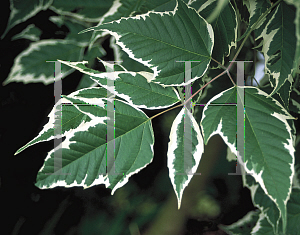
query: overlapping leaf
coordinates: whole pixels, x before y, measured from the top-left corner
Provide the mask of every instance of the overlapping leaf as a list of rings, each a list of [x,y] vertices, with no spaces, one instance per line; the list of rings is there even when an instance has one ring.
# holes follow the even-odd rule
[[[275,9],[268,14],[265,20],[255,32],[256,40],[263,39],[262,43],[258,47],[262,47],[261,51],[263,52],[265,59],[265,68],[268,73],[273,76],[275,80],[274,89],[271,95],[278,91],[284,83],[292,81],[291,76],[292,71],[294,67],[295,50],[297,41],[295,31],[295,24],[293,24],[295,17],[295,6],[287,4],[282,0],[275,8]]]
[[[237,33],[237,18],[236,13],[233,7],[229,1],[222,10],[222,11],[217,14],[215,19],[211,23],[214,33],[214,38],[216,39],[214,43],[214,47],[212,57],[224,65],[224,57],[229,55],[232,46],[236,47]],[[218,1],[216,0],[209,1],[205,0],[198,0],[191,4],[192,8],[193,6],[199,13],[199,14],[207,20],[208,18],[216,8]]]
[[[179,0],[177,5],[173,12],[167,12],[161,13],[149,12],[145,14],[134,17],[125,18],[109,23],[90,28],[84,31],[97,30],[102,30],[111,33],[116,39],[119,46],[132,58],[142,63],[150,68],[154,71],[155,82],[165,85],[182,85],[187,84],[184,79],[184,65],[183,61],[193,60],[194,61],[200,61],[194,65],[192,69],[193,78],[188,83],[192,82],[203,75],[207,69],[210,61],[214,40],[213,32],[212,28],[193,8],[189,8],[185,3]]]
[[[45,10],[51,5],[53,0],[24,0],[20,1],[14,0],[10,0],[10,7],[11,13],[9,19],[8,24],[2,37],[3,38],[11,28],[20,23],[24,22],[28,19],[32,17],[40,11]]]
[[[282,234],[280,233],[274,233],[273,228],[269,222],[267,218],[263,212],[254,211],[250,211],[249,213],[240,220],[231,225],[227,226],[221,226],[221,228],[225,230],[228,234],[233,235],[255,234],[256,235],[267,235]],[[288,224],[287,229],[285,235],[293,235],[299,234],[300,228],[299,220],[300,208],[299,198],[300,196],[300,189],[293,188],[290,199],[287,204],[287,208],[288,214],[287,213],[288,220]]]
[[[259,218],[259,212],[257,211],[250,211],[241,219],[230,225],[226,225],[228,226],[221,225],[220,228],[227,232],[228,234],[233,235],[238,235],[251,234],[251,231],[257,222],[257,221]]]
[[[112,1],[100,0],[87,0],[83,1],[61,0],[53,0],[53,4],[51,5],[50,9],[61,15],[69,15],[73,17],[84,21],[97,22],[101,19],[101,18],[108,10],[112,5]]]
[[[289,107],[291,111],[295,112],[296,113],[300,114],[300,92],[295,88],[293,88],[291,92],[290,103]]]
[[[34,24],[30,24],[20,33],[12,37],[12,40],[23,39],[27,39],[33,41],[38,41],[40,40],[40,36],[42,32],[39,28],[35,27],[35,25]]]
[[[239,89],[245,89],[245,98],[244,129],[245,139],[240,141],[244,141],[244,156],[239,156],[236,147],[237,142],[236,137],[236,129],[237,117],[235,105],[223,105],[226,104],[235,104],[237,98],[237,88],[234,87],[220,93],[210,100],[204,109],[201,124],[204,135],[205,144],[207,143],[210,137],[215,134],[220,134],[233,153],[237,155],[240,163],[245,162],[244,166],[247,173],[251,173],[252,175],[272,201],[276,204],[281,214],[284,230],[286,226],[286,205],[290,195],[294,170],[294,150],[291,129],[286,120],[292,118],[282,106],[274,98],[267,98],[268,94],[254,87],[239,87]]]
[[[140,110],[121,101],[115,99],[114,106],[115,124],[114,139],[107,141],[107,122],[109,118],[107,115],[107,98],[99,98],[96,96],[103,95],[103,89],[93,88],[77,92],[65,97],[63,101],[71,109],[62,109],[62,136],[67,137],[62,143],[62,159],[55,159],[54,150],[50,151],[44,163],[37,176],[37,180],[36,185],[41,188],[52,188],[58,186],[70,187],[75,186],[82,186],[85,188],[99,184],[103,184],[112,189],[112,195],[117,188],[124,186],[128,180],[130,176],[138,172],[152,161],[153,157],[153,150],[154,138],[153,131],[150,119]],[[106,169],[107,165],[107,144],[114,140],[114,169]],[[51,138],[46,139],[44,133],[49,133],[54,127],[53,120],[49,114],[50,120],[39,135],[46,140],[54,138],[53,131]],[[61,161],[61,169],[54,168],[58,161]],[[35,143],[30,143],[27,147]]]
[[[120,19],[122,17],[127,17],[132,16],[130,15],[138,10],[143,1],[137,0],[115,0],[113,3],[112,7],[109,10],[103,17],[100,22],[101,24],[109,22]]]
[[[114,0],[113,4],[111,7],[101,19],[98,24],[99,25],[120,19],[122,17],[127,17],[134,16],[134,15],[146,13],[151,10],[156,11],[160,11],[164,12],[169,10],[170,11],[171,11],[175,8],[176,4],[176,0],[142,0],[144,1],[136,0]],[[90,46],[92,46],[95,41],[99,38],[102,37],[108,33],[104,32],[94,31],[91,39],[91,43]]]
[[[244,2],[248,9],[250,15],[248,28],[247,28],[246,32],[238,39],[240,40],[244,38],[252,28],[255,23],[256,25],[256,23],[261,16],[261,15],[267,11],[270,6],[271,8],[271,3],[267,0],[252,0],[248,1],[244,1]],[[255,26],[258,27],[264,22],[264,19],[261,19],[259,23]]]
[[[243,175],[243,184],[246,188],[247,186],[251,192],[252,199],[253,203],[254,206],[259,208],[261,212],[268,221],[271,226],[272,226],[274,234],[278,233],[278,228],[280,220],[280,214],[278,209],[275,204],[264,192],[260,185],[255,182],[253,178],[249,175]]]
[[[297,44],[295,52],[294,69],[300,73],[299,70],[300,72],[300,1],[296,0],[286,0],[287,3],[293,4],[296,9],[296,16],[293,23],[295,24],[295,29],[297,41]]]
[[[139,73],[123,71],[115,72],[111,72],[101,73],[95,70],[85,67],[86,62],[73,62],[61,61],[61,62],[86,74],[90,75],[92,80],[93,80],[103,87],[110,90],[111,92],[124,99],[131,104],[135,105],[140,108],[154,109],[165,108],[170,106],[174,104],[180,100],[179,96],[175,89],[171,87],[162,87],[161,85],[151,82],[153,74],[145,72],[139,72]],[[114,79],[114,87],[107,87],[107,79]]]
[[[141,5],[140,9],[139,10],[143,13],[145,13],[152,10],[156,12],[160,12],[171,11],[175,8],[176,4],[176,0],[144,0]],[[185,3],[188,3],[188,0],[184,0]]]
[[[144,71],[148,72],[152,72],[152,70],[151,69],[136,61],[130,58],[127,53],[123,52],[120,47],[116,44],[115,39],[114,37],[111,37],[110,43],[110,47],[113,49],[116,62],[117,61],[121,61],[122,66],[128,71],[137,72]],[[97,30],[96,32],[98,32]]]
[[[204,149],[203,139],[198,125],[191,113],[185,108],[182,108],[172,124],[170,135],[170,141],[168,147],[168,151],[167,155],[168,159],[169,176],[178,200],[178,209],[180,208],[183,192],[189,183],[197,169]]]

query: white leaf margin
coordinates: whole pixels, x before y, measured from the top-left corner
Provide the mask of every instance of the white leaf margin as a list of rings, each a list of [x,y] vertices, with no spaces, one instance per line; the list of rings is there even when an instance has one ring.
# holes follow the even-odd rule
[[[150,83],[153,79],[153,74],[145,71],[138,72],[134,72],[128,71],[121,65],[118,66],[123,67],[125,71],[105,72],[94,73],[86,71],[76,66],[79,64],[83,64],[83,65],[88,63],[88,61],[75,62],[71,62],[59,60],[58,61],[75,69],[85,74],[95,77],[112,80],[116,80],[120,78],[118,75],[121,74],[128,73],[132,75],[134,77],[138,74],[142,76],[147,79],[148,83]],[[145,105],[137,105],[133,103],[131,97],[127,95],[120,93],[113,88],[115,87],[110,87],[106,85],[100,84],[97,80],[90,77],[90,79],[94,81],[102,87],[106,89],[111,93],[116,95],[125,100],[132,106],[139,107],[137,108],[154,109],[160,109],[167,108],[173,105],[174,105],[174,103],[169,105],[159,106],[151,106],[149,107]],[[180,101],[180,97],[177,91],[173,86],[172,89],[175,93],[177,97],[178,101]],[[104,65],[106,67],[110,65],[111,66],[112,65],[107,62],[103,61],[101,61]],[[155,83],[155,85],[159,85],[163,87],[162,85]]]
[[[180,86],[187,85],[193,82],[201,77],[197,76],[191,79],[187,82],[184,82],[180,84],[176,84],[168,85],[162,84],[158,81],[155,81],[155,79],[159,74],[161,70],[158,70],[158,66],[155,66],[149,62],[151,62],[151,60],[146,61],[141,58],[139,58],[135,57],[134,53],[128,48],[126,46],[123,42],[119,41],[122,36],[115,32],[105,29],[101,29],[103,32],[108,33],[114,37],[116,41],[115,44],[116,44],[121,47],[122,50],[126,53],[127,53],[130,58],[148,67],[152,70],[153,70],[153,78],[154,82],[159,84],[163,86]],[[131,17],[122,17],[121,19],[113,21],[113,22],[117,22],[119,24],[121,20],[134,19],[138,19],[138,20],[142,19],[145,21],[147,16],[148,18],[150,14],[157,14],[161,16],[167,15],[171,16],[172,15],[174,16],[178,10],[178,1],[182,1],[181,0],[177,0],[176,5],[173,11],[157,12],[153,11],[148,11],[147,13],[138,15]],[[187,7],[188,8],[196,12],[199,16],[206,24],[207,30],[212,41],[212,45],[210,49],[210,53],[211,55],[213,50],[214,44],[214,33],[211,24],[210,24],[192,7],[191,7],[184,2],[183,2]],[[84,33],[89,31],[93,31],[95,32],[100,30],[98,30],[93,29],[100,25],[101,24],[97,24],[99,25],[86,29],[79,33]],[[209,67],[209,63],[208,63],[206,68],[202,75],[203,76]],[[101,36],[107,35],[105,34],[101,34]],[[112,22],[107,22],[110,23]]]
[[[42,31],[33,24],[30,24],[22,31],[18,34],[14,35],[11,40],[23,39],[27,39],[33,41],[38,41],[40,40],[40,36],[42,32]],[[35,32],[32,32],[33,30],[37,30],[36,34],[37,33],[39,33],[39,35],[36,35]]]
[[[11,22],[16,14],[21,10],[15,8],[13,1],[14,0],[10,0],[10,8],[11,12],[9,18],[8,24],[5,30],[5,31],[1,37],[2,40],[6,35],[8,31],[16,25],[20,23],[24,22],[35,15],[42,10],[45,10],[50,7],[53,1],[54,0],[47,0],[46,3],[42,0],[39,1],[39,5],[38,5],[29,12],[29,14],[28,14],[22,18],[19,19],[15,21],[11,24]]]
[[[74,44],[71,42],[66,40],[52,39],[47,39],[36,42],[32,42],[28,48],[23,51],[15,58],[14,63],[8,76],[4,82],[2,84],[3,86],[11,82],[23,82],[24,84],[31,83],[37,83],[41,82],[45,85],[48,85],[54,82],[54,80],[53,73],[51,76],[47,77],[43,74],[36,78],[34,74],[33,74],[28,73],[24,75],[20,74],[25,70],[20,62],[22,58],[27,56],[29,55],[34,51],[39,51],[41,47],[49,45],[63,44],[67,45],[68,44],[73,44],[73,45],[78,47],[80,56],[79,55],[79,59],[81,58],[83,54],[84,48],[79,49],[81,48],[79,46]],[[62,73],[61,79],[65,78],[67,76],[73,72],[74,72],[74,68]]]
[[[193,129],[196,131],[197,135],[198,144],[195,149],[195,151],[193,154],[196,164],[191,168],[191,172],[196,172],[197,169],[199,165],[202,155],[204,151],[204,143],[203,138],[201,134],[200,128],[193,116],[184,106],[182,109],[174,120],[171,129],[169,138],[170,140],[168,144],[167,161],[167,163],[169,171],[169,176],[178,201],[178,209],[180,209],[182,198],[183,192],[186,187],[187,187],[193,176],[193,174],[187,174],[188,178],[183,185],[179,195],[178,195],[174,179],[175,177],[175,170],[173,162],[176,158],[174,151],[177,149],[178,144],[180,144],[177,140],[177,132],[179,125],[185,125],[181,121],[186,112],[191,121]]]
[[[246,178],[246,174],[242,175],[242,179],[244,187],[246,187],[250,190],[252,201],[255,207],[259,208],[262,214],[264,214],[264,216],[263,217],[267,219],[267,220],[271,227],[272,226],[274,233],[277,232],[281,216],[280,218],[280,215],[277,221],[276,224],[273,224],[273,223],[269,217],[267,212],[268,208],[267,209],[262,205],[255,203],[254,199],[255,197],[256,192],[259,186],[259,184],[255,184],[255,183],[251,185],[248,184]],[[279,212],[280,214],[280,211]]]
[[[261,176],[262,175],[262,171],[258,174],[253,171],[255,170],[249,170],[246,166],[247,162],[244,163],[243,158],[240,154],[235,147],[235,143],[230,143],[227,136],[225,136],[221,130],[222,128],[222,118],[216,130],[211,133],[207,140],[208,141],[214,134],[219,134],[230,149],[232,153],[233,153],[237,156],[237,160],[247,173],[253,176],[255,180],[259,183],[265,193],[277,206],[279,209],[279,205],[276,200],[276,199],[271,196],[268,192],[264,184],[264,182]],[[286,119],[294,119],[284,108],[277,100],[271,97],[266,93],[256,87],[246,86],[239,86],[240,88],[247,89],[251,88],[257,90],[257,94],[265,96],[267,98],[271,99],[273,103],[274,103],[281,108],[281,110],[287,115],[283,115],[275,112],[271,115],[275,117],[282,122],[283,122],[290,136],[287,140],[288,144],[284,144],[285,148],[289,151],[290,155],[294,157],[295,150],[293,144],[292,131]],[[294,167],[295,162],[295,158],[293,157],[292,158],[292,163],[290,164],[290,168],[292,173],[289,178],[290,178],[290,185],[287,197],[284,201],[284,205],[287,206],[287,203],[290,198],[290,196],[292,189],[292,185],[295,172]],[[228,88],[230,89],[225,90],[214,97],[207,103],[203,110],[202,118],[200,122],[201,127],[203,131],[202,121],[205,117],[205,112],[208,108],[210,103],[222,96],[224,93],[233,88]],[[279,211],[282,218],[282,215],[280,209]],[[202,133],[204,137],[204,132],[202,132]]]
[[[60,137],[65,136],[66,138],[62,143],[61,148],[65,149],[69,149],[70,144],[75,143],[75,141],[69,141],[74,136],[76,132],[82,132],[86,131],[91,127],[93,127],[100,123],[105,124],[104,121],[110,118],[106,116],[102,117],[97,117],[90,113],[82,111],[79,106],[65,98],[61,98],[66,102],[63,102],[71,104],[77,108],[80,112],[85,114],[89,116],[91,120],[88,122],[83,121],[79,126],[66,132]],[[101,184],[105,184],[106,189],[110,186],[110,184],[108,175],[100,175],[88,186],[85,182],[87,177],[87,173],[81,183],[77,183],[76,178],[72,184],[67,184],[65,180],[58,180],[54,182],[48,186],[44,185],[39,189],[48,189],[56,187],[64,187],[68,188],[73,187],[82,187],[85,189],[89,188],[93,186]],[[111,195],[113,195],[115,191],[123,186],[127,183],[129,179],[132,175],[136,174],[149,165],[153,161],[153,157],[150,162],[132,172],[128,174],[112,188]],[[70,95],[66,98],[70,98],[78,99],[93,105],[97,105],[103,108],[106,106],[104,100],[110,100],[106,98],[95,99],[76,97],[76,94],[80,91],[75,91],[77,92],[72,93],[72,98]],[[56,149],[52,149],[48,154],[44,161],[43,165],[38,172],[40,172],[44,169],[46,161],[51,158],[51,154],[53,154]],[[152,154],[154,154],[154,137],[152,131],[152,142],[150,146]],[[53,123],[48,122],[49,126],[54,126],[54,108],[52,117]],[[131,106],[139,112],[145,113],[137,107]],[[153,130],[151,120],[150,122],[151,131]],[[129,105],[121,100],[117,100],[127,105]],[[148,116],[145,114],[146,118]]]
[[[67,104],[75,106],[81,113],[85,113],[79,109],[77,105],[72,103],[68,99],[63,97],[56,103],[51,111],[48,115],[49,121],[44,125],[42,130],[41,130],[37,136],[28,143],[20,148],[14,155],[16,155],[24,150],[29,147],[38,143],[47,141],[52,140],[58,138],[62,138],[62,137],[70,134],[75,129],[71,129],[67,131],[66,131],[60,135],[55,135],[57,136],[51,135],[48,139],[44,139],[37,141],[35,141],[48,131],[55,128],[54,124],[55,122],[55,113],[58,109],[56,107],[63,104]],[[80,92],[82,91],[82,90],[78,90],[68,95],[68,98],[72,98],[83,101],[83,102],[88,103],[92,105],[97,105],[101,107],[104,107],[105,105],[101,99],[77,97],[76,95]],[[85,124],[85,122],[82,122],[76,129],[81,125]],[[91,89],[93,88],[87,88],[83,90],[85,90]],[[24,148],[22,151],[18,152],[18,151],[23,148]]]
[[[227,231],[225,232],[231,232],[228,234],[233,235],[237,234],[230,231],[245,225],[246,224],[251,222],[256,218],[254,217],[259,217],[258,211],[249,211],[245,216],[232,224],[228,225],[222,225],[220,226],[222,230],[223,229]],[[239,232],[238,235],[241,235]]]

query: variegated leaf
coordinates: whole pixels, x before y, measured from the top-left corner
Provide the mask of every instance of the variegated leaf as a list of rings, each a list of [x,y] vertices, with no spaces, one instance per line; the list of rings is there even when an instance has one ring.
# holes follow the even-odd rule
[[[84,31],[97,30],[107,31],[115,37],[119,46],[133,59],[147,66],[153,70],[154,74],[154,82],[167,86],[174,86],[185,85],[192,82],[202,76],[203,76],[209,65],[214,41],[213,31],[211,25],[206,22],[194,9],[189,7],[183,2],[179,0],[177,5],[174,11],[161,13],[162,12],[151,12],[133,17],[125,18],[109,23],[90,28]],[[188,82],[184,81],[184,65],[183,61],[190,61],[200,61],[192,67],[193,78]]]
[[[35,83],[40,82],[46,85],[50,84],[54,82],[53,75],[54,65],[55,64],[51,62],[57,61],[58,58],[68,60],[75,60],[73,61],[81,60],[83,55],[83,48],[74,43],[67,40],[49,39],[31,43],[29,47],[21,53],[15,58],[14,64],[11,69],[10,73],[6,79],[2,84],[5,85],[11,82],[23,82],[24,84],[31,83]],[[66,77],[69,74],[74,71],[66,66],[63,66],[61,70],[62,74],[62,78]],[[53,61],[48,63],[47,61]]]
[[[187,187],[198,167],[204,148],[203,139],[198,125],[191,113],[184,106],[175,119],[172,125],[170,135],[170,141],[168,147],[168,151],[167,155],[168,159],[169,176],[175,192],[178,202],[178,210],[180,207],[184,189]]]
[[[10,0],[10,5],[11,15],[10,13],[8,24],[1,38],[3,38],[11,28],[20,23],[24,22],[35,15],[40,11],[45,10],[52,4],[53,0],[24,0],[20,1],[14,0]]]
[[[205,143],[207,143],[210,137],[215,134],[219,134],[230,148],[233,153],[237,155],[239,162],[244,166],[247,173],[251,174],[260,185],[265,193],[276,205],[280,211],[283,222],[283,228],[286,228],[287,219],[286,206],[291,192],[294,169],[294,151],[291,129],[286,119],[292,119],[289,113],[281,106],[279,102],[272,98],[268,98],[268,94],[254,87],[239,87],[239,89],[244,89],[245,93],[244,112],[244,133],[245,139],[237,141],[244,141],[244,157],[237,152],[236,125],[237,121],[236,106],[227,104],[235,104],[237,99],[241,96],[237,96],[237,87],[233,87],[217,95],[210,100],[204,109],[201,122]]]
[[[101,73],[95,70],[87,68],[84,64],[86,64],[86,61],[80,62],[73,62],[61,61],[61,62],[86,74],[91,76],[91,79],[96,82],[101,86],[109,90],[113,93],[127,101],[127,102],[140,108],[155,109],[167,108],[181,100],[176,90],[172,87],[164,87],[151,81],[153,77],[153,73],[143,72],[129,72],[125,71],[111,72],[107,72]],[[114,87],[108,87],[107,79],[114,80]]]
[[[214,33],[214,38],[216,39],[214,43],[214,47],[212,57],[222,64],[224,64],[224,57],[229,55],[231,47],[236,47],[237,33],[237,18],[236,13],[231,3],[228,2],[221,11],[217,14],[215,19],[211,23]],[[216,8],[219,1],[215,0],[198,0],[190,5],[195,8],[199,14],[207,20]]]
[[[263,39],[260,45],[258,45],[258,48],[262,47],[261,51],[263,52],[265,59],[265,68],[266,72],[270,74],[274,78],[275,82],[272,82],[274,88],[270,96],[279,91],[279,90],[284,83],[292,81],[292,72],[294,67],[295,51],[296,46],[297,42],[296,37],[294,20],[296,11],[294,6],[287,4],[282,0],[275,8],[275,9],[268,14],[264,22],[255,31],[255,40]]]
[[[119,188],[128,182],[129,177],[148,165],[153,160],[153,153],[154,135],[150,119],[139,109],[116,99],[114,101],[114,122],[113,139],[107,141],[108,131],[108,122],[110,118],[108,115],[108,98],[98,98],[98,96],[103,96],[103,90],[98,88],[91,88],[75,92],[70,95],[63,98],[63,102],[68,109],[62,108],[62,136],[54,136],[54,110],[49,114],[50,119],[49,123],[45,125],[38,137],[19,150],[18,153],[31,145],[41,141],[64,137],[66,138],[62,143],[61,154],[61,158],[55,157],[54,149],[49,152],[42,167],[37,176],[36,186],[42,189],[45,189],[60,186],[68,187],[79,186],[86,188],[99,184],[103,184],[112,189],[112,194]],[[112,156],[114,160],[111,167],[108,166],[108,145],[113,147]],[[57,170],[57,165],[62,166]],[[130,145],[134,142],[134,146]]]

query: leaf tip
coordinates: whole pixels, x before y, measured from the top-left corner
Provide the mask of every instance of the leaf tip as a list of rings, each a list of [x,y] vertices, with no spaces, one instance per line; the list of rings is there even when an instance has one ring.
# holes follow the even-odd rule
[[[14,154],[14,156],[15,156],[21,152],[23,150],[18,149]]]

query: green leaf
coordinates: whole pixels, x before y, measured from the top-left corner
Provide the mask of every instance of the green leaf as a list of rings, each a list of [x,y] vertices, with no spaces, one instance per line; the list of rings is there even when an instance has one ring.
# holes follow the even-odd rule
[[[287,120],[292,118],[279,102],[272,98],[268,98],[268,94],[254,87],[239,87],[239,89],[244,89],[245,93],[244,112],[244,156],[238,155],[236,149],[237,143],[236,136],[237,110],[235,105],[223,105],[226,104],[235,104],[237,98],[237,88],[234,87],[220,93],[210,100],[204,109],[201,122],[205,143],[207,143],[210,137],[215,134],[219,134],[230,148],[233,153],[237,155],[240,163],[244,166],[247,173],[251,174],[260,185],[264,191],[277,206],[281,214],[283,222],[283,228],[285,229],[287,220],[286,205],[291,192],[292,180],[294,172],[294,152],[293,141],[290,127]]]
[[[111,92],[127,101],[129,104],[134,105],[140,108],[154,109],[167,108],[180,101],[180,97],[176,91],[173,87],[164,87],[158,84],[151,82],[153,74],[145,72],[137,72],[139,73],[123,71],[117,72],[109,72],[101,73],[98,71],[85,67],[86,62],[74,62],[60,61],[63,63],[82,72],[91,76],[91,79],[98,83],[101,86],[108,89],[107,83],[107,79],[114,80],[114,87],[109,88]]]
[[[30,24],[20,33],[12,37],[12,40],[23,39],[27,39],[33,41],[38,41],[40,40],[40,36],[42,32],[39,28],[35,27],[35,25],[34,24]]]
[[[199,61],[192,69],[193,78],[188,82],[190,83],[202,76],[207,69],[210,62],[214,39],[212,27],[192,8],[188,7],[185,3],[180,0],[173,12],[167,12],[161,13],[151,12],[133,17],[125,18],[109,23],[90,28],[84,31],[97,30],[107,31],[115,37],[119,46],[128,54],[130,58],[134,59],[152,69],[154,72],[154,82],[169,86],[188,84],[184,80],[184,63],[175,61]]]
[[[16,0],[10,0],[10,8],[11,12],[9,17],[8,24],[1,38],[3,39],[7,32],[16,25],[23,22],[37,14],[40,10],[45,10],[51,5],[53,0],[24,0],[20,1]]]
[[[95,67],[96,63],[98,63],[96,58],[98,57],[102,57],[106,55],[106,51],[101,46],[95,47],[97,46],[93,47],[89,50],[87,50],[86,54],[85,54],[83,59],[88,61],[88,64],[90,68]],[[96,82],[91,79],[90,80],[90,76],[84,73],[76,89],[77,90],[90,87],[94,87],[98,85]]]
[[[50,9],[60,15],[68,15],[75,18],[83,21],[94,22],[98,22],[101,18],[108,10],[112,5],[112,1],[100,0],[86,0],[82,1],[62,0],[53,0],[53,4],[51,5]],[[73,12],[76,11],[76,13]]]
[[[295,9],[293,5],[289,5],[282,1],[278,5],[275,9],[268,14],[263,24],[261,24],[259,28],[255,30],[255,40],[264,39],[259,46],[262,46],[262,51],[264,55],[265,59],[265,68],[268,73],[274,77],[275,81],[274,89],[270,95],[276,93],[287,80],[291,81],[292,80],[291,76],[294,65],[295,52],[296,42],[295,26],[292,22],[294,21],[295,17]]]
[[[24,84],[41,82],[46,85],[50,84],[54,82],[54,77],[53,73],[54,69],[54,63],[50,62],[47,63],[46,61],[57,61],[57,59],[61,59],[70,60],[76,61],[81,59],[83,51],[81,47],[66,40],[59,40],[49,39],[47,40],[43,40],[36,42],[31,43],[29,47],[17,56],[11,69],[10,73],[7,78],[3,83],[3,86],[11,82],[23,82]],[[74,71],[64,66],[63,66],[61,71],[62,73],[62,78],[66,77],[69,74]]]
[[[293,188],[291,193],[290,198],[287,204],[287,227],[286,231],[283,235],[299,235],[300,227],[299,220],[300,222],[300,200],[299,202],[300,194],[300,189],[296,188]],[[269,235],[273,235],[274,233],[272,229],[272,227],[268,221],[268,219],[261,213],[260,219],[258,220],[256,225],[251,234],[265,235],[265,234]],[[282,223],[280,223],[280,227],[282,227]],[[278,233],[281,234],[283,233]]]
[[[237,17],[234,9],[230,2],[222,9],[222,11],[217,14],[215,19],[211,23],[214,33],[214,38],[217,39],[214,43],[214,47],[212,57],[218,61],[222,64],[224,64],[224,57],[229,55],[232,46],[236,47],[237,33]],[[199,0],[191,4],[191,6],[196,8],[200,15],[207,20],[216,8],[219,1],[215,0],[209,1],[203,0],[199,1]]]
[[[168,145],[168,151],[167,155],[168,159],[169,176],[173,187],[177,197],[178,203],[178,209],[180,208],[183,192],[188,185],[192,178],[194,173],[196,173],[204,148],[203,139],[200,130],[199,126],[190,112],[184,106],[180,112],[179,112],[172,125],[170,135],[170,141]]]
[[[65,98],[69,101],[69,105],[73,105],[79,112],[88,116],[89,120],[84,120],[69,132],[63,134],[66,138],[62,143],[62,159],[55,159],[54,154],[54,150],[50,151],[44,163],[37,176],[36,186],[42,189],[60,186],[68,187],[81,186],[85,188],[100,184],[103,184],[112,189],[112,195],[115,190],[126,184],[130,176],[138,172],[152,161],[153,157],[153,153],[154,135],[150,119],[140,110],[121,101],[117,100],[114,101],[114,138],[108,142],[106,138],[108,125],[107,122],[109,118],[107,115],[107,98],[71,98],[67,96]],[[107,161],[107,147],[109,143],[114,145],[114,160],[115,168],[107,169],[108,174],[106,173]],[[61,169],[55,169],[56,160],[61,160]],[[80,102],[83,100],[90,105],[85,105]],[[73,123],[72,117],[68,122]],[[135,143],[133,147],[131,143]]]

